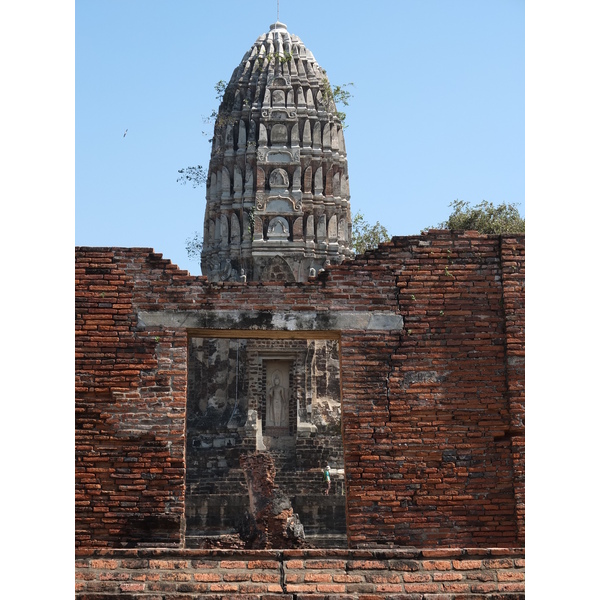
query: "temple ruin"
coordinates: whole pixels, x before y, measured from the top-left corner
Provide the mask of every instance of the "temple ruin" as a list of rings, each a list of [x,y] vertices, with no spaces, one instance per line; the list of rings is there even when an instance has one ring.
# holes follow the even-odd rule
[[[343,132],[324,72],[300,40],[278,21],[254,43],[232,75],[217,117],[206,191],[202,276],[192,276],[149,248],[83,247],[76,248],[76,592],[78,600],[209,598],[360,599],[387,598],[524,598],[524,294],[525,248],[523,234],[483,235],[473,231],[430,230],[420,235],[399,237],[352,258],[348,172]],[[322,480],[325,467],[330,466],[331,486]]]

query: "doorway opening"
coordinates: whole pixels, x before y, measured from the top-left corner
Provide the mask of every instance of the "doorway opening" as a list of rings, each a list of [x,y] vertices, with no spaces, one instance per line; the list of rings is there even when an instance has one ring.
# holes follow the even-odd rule
[[[340,341],[337,332],[284,332],[196,330],[189,334],[188,355],[188,385],[186,447],[186,546],[191,547],[227,547],[228,543],[235,544],[249,507],[248,487],[239,458],[255,452],[268,452],[272,457],[276,468],[275,484],[289,499],[304,528],[306,547],[347,547],[345,477],[341,422]],[[329,485],[323,474],[329,466]]]

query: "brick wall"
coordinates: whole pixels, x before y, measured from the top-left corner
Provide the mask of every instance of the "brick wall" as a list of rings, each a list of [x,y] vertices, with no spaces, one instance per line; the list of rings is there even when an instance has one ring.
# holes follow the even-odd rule
[[[222,598],[308,600],[375,600],[392,597],[398,600],[451,600],[487,598],[498,600],[516,600],[525,598],[524,553],[518,549],[451,549],[330,550],[235,551],[215,550],[105,550],[84,552],[76,561],[76,596],[78,600],[111,600],[116,598],[169,600],[179,598],[202,598],[214,600]]]
[[[309,283],[207,283],[206,278],[190,276],[148,249],[78,248],[76,254],[76,542],[78,547],[181,546],[184,542],[185,434],[187,319],[195,314],[216,323],[228,311],[253,311],[252,322],[222,320],[222,328],[278,330],[272,313],[317,314],[325,324],[341,311],[402,315],[403,329],[350,328],[339,332],[343,407],[342,420],[346,473],[348,545],[391,544],[400,546],[511,547],[524,544],[524,236],[482,236],[468,232],[431,231],[427,235],[397,238],[355,260],[329,269],[324,275]],[[148,325],[140,315],[166,314],[160,325]],[[173,322],[167,314],[183,314],[185,319]]]
[[[187,336],[185,331],[163,331],[138,328],[133,296],[135,288],[133,278],[119,263],[117,249],[93,249],[77,253],[76,280],[76,545],[97,545],[180,544],[183,529],[184,459]],[[125,253],[129,258],[128,270],[145,262],[147,257],[132,250]]]
[[[404,329],[397,341],[391,336],[366,340],[369,353],[343,365],[343,371],[363,370],[366,379],[344,387],[346,454],[349,493],[349,537],[357,543],[373,541],[378,534],[401,545],[428,546],[438,544],[511,545],[523,541],[522,486],[523,462],[523,312],[523,240],[494,236],[460,235],[442,231],[426,236],[403,238],[379,251],[366,263],[390,265],[396,277],[398,309],[404,318]],[[376,368],[388,376],[374,399],[368,384]]]

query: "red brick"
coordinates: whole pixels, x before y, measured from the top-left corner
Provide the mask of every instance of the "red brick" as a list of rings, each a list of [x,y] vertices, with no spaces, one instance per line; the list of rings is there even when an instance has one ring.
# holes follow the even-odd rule
[[[247,565],[248,564],[244,561],[239,561],[224,560],[220,561],[220,567],[224,569],[245,569]]]
[[[495,569],[512,569],[514,565],[514,561],[511,559],[494,559],[490,560],[485,560],[482,565],[486,568]]]
[[[348,570],[359,570],[386,569],[386,565],[383,561],[367,560],[352,560],[348,562]],[[336,568],[342,568],[341,566]]]
[[[525,592],[525,587],[524,583],[498,583],[498,590],[501,592]]]
[[[237,592],[239,588],[238,584],[224,583],[212,583],[210,586],[210,591],[229,592]]]
[[[346,565],[345,561],[341,560],[305,560],[305,569],[344,569]]]
[[[191,577],[192,577],[190,573],[178,572],[167,572],[161,575],[161,580],[166,581],[171,581],[184,582],[191,581]]]
[[[480,569],[482,566],[482,560],[463,560],[461,561],[452,561],[453,568],[457,570],[469,570]]]
[[[485,594],[491,592],[497,591],[497,584],[493,583],[484,583],[480,584],[473,584],[471,587],[472,592],[481,594]]]
[[[238,573],[227,573],[223,575],[223,581],[227,582],[242,581],[249,581],[250,577],[249,573],[245,572]]]
[[[403,592],[405,587],[403,584],[375,584],[375,591],[380,592]],[[419,585],[418,583],[413,585]],[[406,591],[410,591],[407,588]]]
[[[365,579],[364,575],[352,574],[344,574],[346,573],[338,574],[333,573],[333,581],[337,583],[364,583]]]
[[[373,572],[365,574],[365,580],[370,583],[401,583],[402,579],[400,575],[395,573],[385,573],[387,572],[379,573],[371,573]]]
[[[275,569],[279,570],[279,564],[277,561],[267,560],[259,560],[255,561],[248,561],[248,569]]]
[[[344,585],[336,584],[332,584],[319,583],[317,586],[317,592],[334,593],[342,593],[346,591],[346,587]]]
[[[238,592],[242,594],[247,593],[264,593],[268,591],[267,585],[263,583],[240,583],[238,588]]]
[[[287,591],[291,593],[304,592],[312,592],[316,591],[316,584],[288,584],[286,587]]]
[[[118,566],[118,560],[110,560],[98,559],[96,560],[90,560],[89,564],[91,568],[96,569],[116,569]]]
[[[525,581],[525,576],[524,572],[510,571],[498,571],[497,578],[499,582],[514,581]]]
[[[433,581],[459,581],[463,579],[463,577],[460,573],[450,572],[444,572],[440,573],[433,573]]]
[[[469,591],[469,584],[449,583],[442,583],[442,589],[447,592],[456,593],[465,593]]]
[[[143,592],[145,589],[145,585],[141,583],[123,583],[119,585],[121,592]]]
[[[253,573],[251,576],[251,581],[255,582],[274,583],[279,582],[280,578],[279,574],[261,573]]]
[[[130,575],[128,573],[116,572],[106,572],[104,573],[100,573],[98,579],[101,581],[126,581],[130,579]]]
[[[452,570],[452,565],[451,561],[439,561],[441,560],[434,561],[428,560],[424,560],[422,564],[425,570],[436,570],[440,571],[445,570]]]
[[[304,561],[295,559],[291,560],[289,560],[285,562],[285,567],[288,569],[302,569],[304,566]]]
[[[440,590],[439,584],[417,583],[412,583],[410,584],[405,584],[404,589],[409,593],[434,593]]]
[[[316,573],[306,572],[304,579],[305,582],[332,582],[332,575],[328,573]]]
[[[403,580],[410,583],[415,582],[429,582],[433,579],[430,574],[418,573],[403,573]]]
[[[200,582],[217,582],[221,581],[221,574],[205,573],[194,573],[194,580]]]

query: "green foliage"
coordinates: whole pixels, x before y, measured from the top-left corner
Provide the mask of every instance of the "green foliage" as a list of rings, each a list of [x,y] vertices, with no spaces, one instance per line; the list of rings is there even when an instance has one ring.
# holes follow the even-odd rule
[[[219,102],[219,110],[213,109],[209,116],[202,116],[203,123],[220,128],[228,124],[232,124],[236,121],[231,115],[227,115],[233,105],[235,98],[233,89],[228,87],[227,81],[221,80],[215,84],[214,88],[217,93],[215,97]],[[207,132],[202,131],[203,135],[208,136]],[[207,141],[212,142],[212,137]]]
[[[180,175],[176,181],[184,185],[191,182],[193,189],[205,183],[207,179],[207,174],[203,166],[199,165],[195,166],[190,166],[183,169],[179,169],[178,172]]]
[[[229,87],[228,83],[223,80],[219,80],[215,85],[214,88],[217,93],[216,98],[220,103],[218,112],[214,108],[208,118],[203,119],[207,123],[214,123],[217,128],[223,127],[228,124],[233,124],[236,120],[229,114],[232,108],[235,98],[233,87]]]
[[[255,215],[256,207],[254,206],[249,210],[248,215],[248,233],[252,236],[254,232],[255,222]]]
[[[192,237],[186,238],[186,251],[189,259],[196,262],[200,265],[201,259],[201,254],[203,245],[203,241],[199,234],[196,230]]]
[[[355,85],[351,82],[346,84],[331,86],[329,80],[326,75],[321,81],[320,85],[320,89],[322,96],[322,101],[325,106],[333,102],[336,108],[338,104],[349,105],[349,101],[353,96],[346,88]],[[345,112],[340,111],[336,109],[336,113],[344,129],[347,126],[345,122],[347,116]]]
[[[385,227],[381,225],[378,220],[374,225],[368,223],[360,211],[353,216],[352,229],[352,243],[355,254],[361,254],[368,250],[376,247],[383,242],[389,241],[390,237]]]
[[[349,99],[354,96],[346,89],[349,86],[354,86],[354,83],[350,82],[351,83],[343,84],[340,86],[334,84],[333,91],[333,99],[336,104],[342,103],[345,107],[349,105]]]
[[[291,62],[292,58],[292,54],[286,51],[283,54],[279,53],[271,53],[267,54],[265,58],[269,63],[272,59],[280,63],[287,63]]]
[[[214,88],[217,93],[215,97],[220,103],[219,110],[213,109],[209,117],[203,116],[204,123],[220,128],[235,122],[234,118],[228,114],[233,105],[235,98],[233,88],[229,88],[228,84],[225,80],[220,80],[215,84]],[[180,176],[176,181],[182,184],[191,183],[194,188],[205,183],[207,178],[207,173],[201,165],[197,165],[178,170]],[[208,142],[212,144],[213,138],[209,138]],[[203,135],[208,136],[207,132],[203,131]]]
[[[496,206],[492,203],[484,200],[480,203],[472,207],[468,202],[457,199],[449,205],[453,210],[447,220],[439,224],[436,228],[441,229],[468,230],[476,230],[483,234],[525,233],[525,220],[520,216],[516,203],[503,203]]]
[[[291,62],[293,58],[292,54],[286,51],[283,54],[279,53],[270,53],[265,55],[261,55],[257,57],[258,67],[259,72],[263,71],[265,61],[268,63],[275,60],[275,64],[283,64]]]
[[[227,82],[224,80],[220,80],[215,84],[214,88],[217,93],[216,99],[220,102],[223,98],[224,95],[227,88]]]

